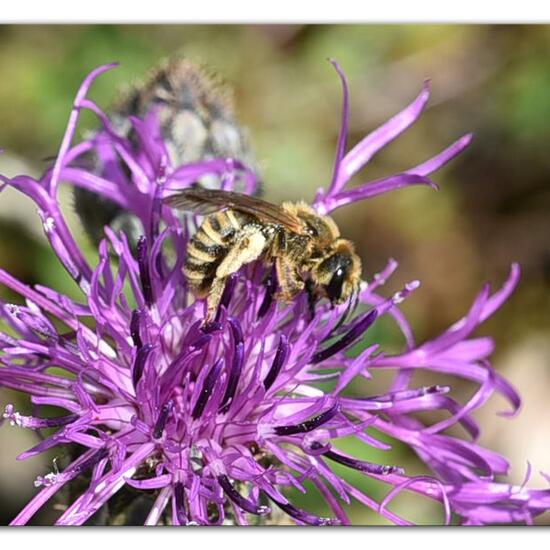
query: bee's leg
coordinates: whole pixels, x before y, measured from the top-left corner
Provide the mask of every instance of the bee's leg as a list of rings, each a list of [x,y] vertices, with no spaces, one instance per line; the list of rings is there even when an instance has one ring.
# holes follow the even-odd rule
[[[304,287],[304,283],[298,275],[295,265],[287,259],[283,257],[278,257],[276,260],[276,266],[277,276],[280,288],[278,296],[279,297],[288,302],[292,300]]]
[[[254,226],[246,226],[239,234],[232,245],[228,253],[218,267],[207,300],[207,308],[206,323],[210,323],[214,318],[223,294],[226,278],[233,273],[235,273],[244,265],[258,259],[264,250],[266,245],[266,238],[263,234],[260,229]]]
[[[205,320],[205,324],[209,324],[215,319],[217,310],[223,294],[226,282],[226,277],[221,278],[217,277],[213,281],[208,295],[207,302],[207,311]]]

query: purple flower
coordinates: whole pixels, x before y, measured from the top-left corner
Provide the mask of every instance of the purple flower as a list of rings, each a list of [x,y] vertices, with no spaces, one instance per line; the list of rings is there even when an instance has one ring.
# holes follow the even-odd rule
[[[197,226],[197,217],[178,218],[161,200],[206,175],[218,176],[222,188],[231,189],[238,181],[251,193],[256,183],[254,174],[238,161],[223,158],[172,167],[153,111],[142,120],[131,117],[135,140],[117,134],[104,113],[86,96],[91,83],[112,65],[92,71],[79,89],[56,162],[38,181],[26,175],[2,180],[34,199],[52,249],[83,292],[79,303],[38,284],[32,289],[0,270],[0,282],[24,298],[24,305],[0,304],[0,315],[16,336],[0,333],[0,385],[29,394],[36,414],[24,417],[8,403],[3,417],[14,425],[30,429],[53,428],[54,432],[18,458],[25,459],[57,446],[78,445],[81,453],[67,467],[39,476],[34,484],[41,489],[11,524],[25,524],[60,489],[79,477],[89,484],[56,520],[59,525],[82,525],[126,485],[155,496],[145,523],[202,524],[269,522],[276,512],[297,524],[322,525],[349,524],[344,506],[355,500],[397,524],[410,523],[387,508],[392,498],[405,489],[442,503],[445,520],[471,524],[527,522],[550,507],[550,490],[530,490],[496,481],[509,470],[507,460],[475,443],[480,431],[471,414],[496,392],[506,397],[514,414],[521,405],[517,393],[488,363],[494,344],[489,337],[472,337],[473,331],[505,302],[519,280],[519,267],[514,264],[505,285],[493,294],[485,285],[464,318],[433,340],[417,345],[398,305],[420,285],[415,280],[389,298],[377,292],[398,266],[394,259],[360,291],[361,312],[346,325],[338,326],[346,305],[333,309],[320,302],[312,319],[305,294],[288,306],[274,299],[277,282],[263,265],[250,264],[229,280],[216,321],[203,328],[204,301],[192,301],[182,269],[188,239]],[[318,193],[313,206],[323,215],[346,204],[413,184],[435,185],[428,176],[464,149],[472,137],[465,136],[433,158],[407,171],[345,190],[346,183],[379,150],[410,126],[419,116],[428,98],[428,83],[413,103],[346,153],[349,90],[341,68],[334,62],[344,89],[343,117],[331,185]],[[125,234],[106,227],[95,267],[87,262],[71,234],[56,198],[61,180],[92,191],[136,216],[143,233],[134,252]],[[413,449],[425,465],[425,475],[410,476],[398,465],[367,462],[338,450],[338,439],[351,436],[368,448],[389,449],[388,437]],[[391,356],[374,343],[355,356],[348,353],[379,317],[391,315],[405,336],[403,353]],[[478,385],[475,393],[465,404],[454,399],[451,385],[416,386],[413,375],[420,370],[468,380]],[[334,472],[335,463],[387,484],[388,496],[380,503]],[[291,502],[287,488],[305,491],[306,481],[313,485],[332,511],[330,517],[319,517]],[[384,394],[350,397],[345,389],[357,379],[368,380],[387,368],[396,374]],[[81,110],[90,109],[99,119],[103,129],[75,146],[72,142]],[[446,419],[425,424],[414,413],[442,410]],[[46,404],[64,410],[59,416],[44,418],[38,412]],[[84,168],[81,159],[93,151],[98,161],[93,171]],[[464,427],[467,439],[447,434],[455,424]]]

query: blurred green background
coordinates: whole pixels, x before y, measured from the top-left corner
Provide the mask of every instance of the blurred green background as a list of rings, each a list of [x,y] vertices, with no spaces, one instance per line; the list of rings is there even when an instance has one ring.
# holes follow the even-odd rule
[[[329,182],[340,115],[340,85],[327,57],[337,58],[349,78],[351,93],[351,145],[415,98],[425,78],[432,78],[432,95],[428,108],[414,127],[378,155],[356,179],[357,183],[414,166],[470,130],[477,136],[468,150],[433,177],[442,187],[438,193],[420,187],[399,191],[336,212],[344,236],[356,241],[368,279],[392,256],[401,263],[386,291],[398,290],[406,280],[421,279],[422,287],[403,305],[419,341],[435,336],[464,313],[485,280],[498,285],[506,278],[511,261],[520,261],[524,274],[519,288],[503,309],[482,328],[481,334],[492,334],[496,340],[495,367],[517,385],[525,401],[521,416],[510,421],[494,415],[504,404],[496,397],[476,416],[483,426],[482,443],[506,455],[512,464],[511,479],[520,484],[529,458],[535,471],[550,470],[550,407],[547,396],[550,386],[550,243],[550,26],[424,25],[295,25],[39,26],[0,26],[0,146],[6,151],[0,158],[0,172],[9,176],[24,172],[38,175],[58,148],[76,89],[84,76],[99,64],[118,60],[121,66],[96,80],[90,96],[105,108],[116,98],[117,89],[142,77],[162,57],[180,55],[207,65],[231,86],[240,120],[247,128],[261,168],[267,200],[312,199],[316,188]],[[37,216],[27,200],[9,189],[0,195],[0,265],[25,282],[46,284],[75,296],[73,286],[48,249]],[[35,443],[34,434],[4,424],[0,429],[0,524],[8,522],[34,492],[33,477],[48,472],[51,465],[44,457],[16,464],[15,456]],[[400,497],[392,509],[422,523],[441,522],[442,511],[422,500]],[[402,465],[420,474],[419,464],[406,450],[398,448],[389,456],[380,452],[368,458]],[[394,347],[400,343],[390,325],[381,323],[373,336]],[[355,523],[378,523],[380,518],[354,505],[350,514]],[[71,225],[90,254],[94,254],[73,214]],[[386,492],[382,486],[362,486],[378,499]],[[80,134],[93,127],[93,117],[84,115]],[[319,499],[303,497],[303,505],[314,511]],[[18,398],[0,390],[0,405]],[[355,389],[373,394],[376,383]],[[543,485],[537,475],[530,485]],[[71,212],[69,193],[63,197]],[[357,454],[361,451],[348,445],[346,449]],[[360,474],[351,479],[361,485]]]

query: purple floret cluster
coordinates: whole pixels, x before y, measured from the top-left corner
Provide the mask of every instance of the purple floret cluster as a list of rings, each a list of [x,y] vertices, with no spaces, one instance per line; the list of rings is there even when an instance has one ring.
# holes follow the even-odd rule
[[[252,194],[256,185],[256,175],[235,159],[217,159],[172,167],[154,110],[143,119],[130,117],[135,140],[118,134],[103,111],[86,96],[93,80],[113,66],[94,69],[79,88],[58,157],[38,181],[26,175],[1,180],[33,199],[51,247],[83,293],[78,302],[40,285],[31,288],[0,270],[0,283],[23,297],[20,305],[0,303],[0,316],[10,330],[0,333],[0,385],[29,395],[37,415],[25,417],[7,403],[3,417],[14,425],[34,430],[53,427],[52,433],[18,458],[25,459],[58,446],[77,445],[80,454],[68,465],[35,479],[38,492],[11,524],[24,525],[63,487],[84,476],[88,487],[64,509],[55,522],[59,525],[83,525],[125,485],[154,495],[145,524],[204,525],[284,522],[311,525],[349,525],[347,506],[354,500],[399,525],[411,522],[391,511],[390,501],[401,491],[409,491],[441,504],[445,523],[478,524],[532,522],[534,517],[550,508],[550,489],[534,490],[498,481],[510,468],[505,458],[475,443],[481,431],[471,415],[497,392],[510,402],[509,416],[517,412],[521,402],[514,388],[490,366],[493,340],[471,334],[506,301],[519,280],[519,266],[513,265],[506,283],[495,292],[484,286],[463,318],[434,339],[418,345],[399,306],[420,284],[413,280],[392,296],[383,295],[383,285],[398,266],[393,260],[361,288],[358,309],[350,322],[340,324],[345,307],[319,302],[312,319],[306,294],[287,305],[276,299],[277,282],[269,266],[256,262],[230,277],[215,322],[204,326],[204,301],[193,299],[182,271],[188,241],[201,219],[192,215],[180,218],[162,200],[207,175],[217,177],[223,190],[238,184]],[[417,120],[429,97],[428,83],[410,105],[346,152],[348,117],[348,86],[339,65],[333,63],[340,77],[345,97],[332,182],[318,192],[312,206],[321,214],[382,193],[417,184],[436,186],[429,176],[463,150],[472,138],[465,135],[437,156],[401,173],[346,189],[347,183],[375,154]],[[83,187],[120,206],[139,220],[143,235],[134,247],[125,234],[106,227],[94,266],[85,259],[66,222],[57,198],[60,182]],[[364,446],[364,456],[391,448],[390,439],[413,450],[425,466],[423,475],[409,475],[400,465],[370,462],[340,451],[340,438],[353,438]],[[403,351],[393,355],[374,343],[356,354],[349,351],[382,316],[392,317],[404,336]],[[335,472],[334,463],[388,485],[387,496],[380,502]],[[322,518],[292,502],[289,490],[316,491],[331,512]],[[395,373],[389,388],[381,394],[358,396],[348,388],[359,380],[363,389],[382,370]],[[97,115],[102,129],[83,141],[73,144],[79,113],[86,108]],[[466,402],[459,401],[451,385],[438,383],[438,377],[468,380],[478,388]],[[413,378],[418,371],[429,372],[434,385],[418,387]],[[55,406],[61,414],[46,418],[38,416],[42,406]],[[418,412],[440,412],[435,422],[421,421]],[[92,170],[84,160],[93,154],[96,160]]]

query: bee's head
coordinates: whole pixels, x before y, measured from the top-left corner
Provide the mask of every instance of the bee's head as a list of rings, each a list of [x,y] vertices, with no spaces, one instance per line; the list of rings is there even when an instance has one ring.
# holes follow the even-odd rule
[[[312,270],[311,275],[313,281],[317,286],[322,288],[327,297],[333,305],[338,305],[343,303],[358,292],[360,280],[361,268],[361,261],[354,251],[352,243],[343,239],[338,239],[334,245]]]

